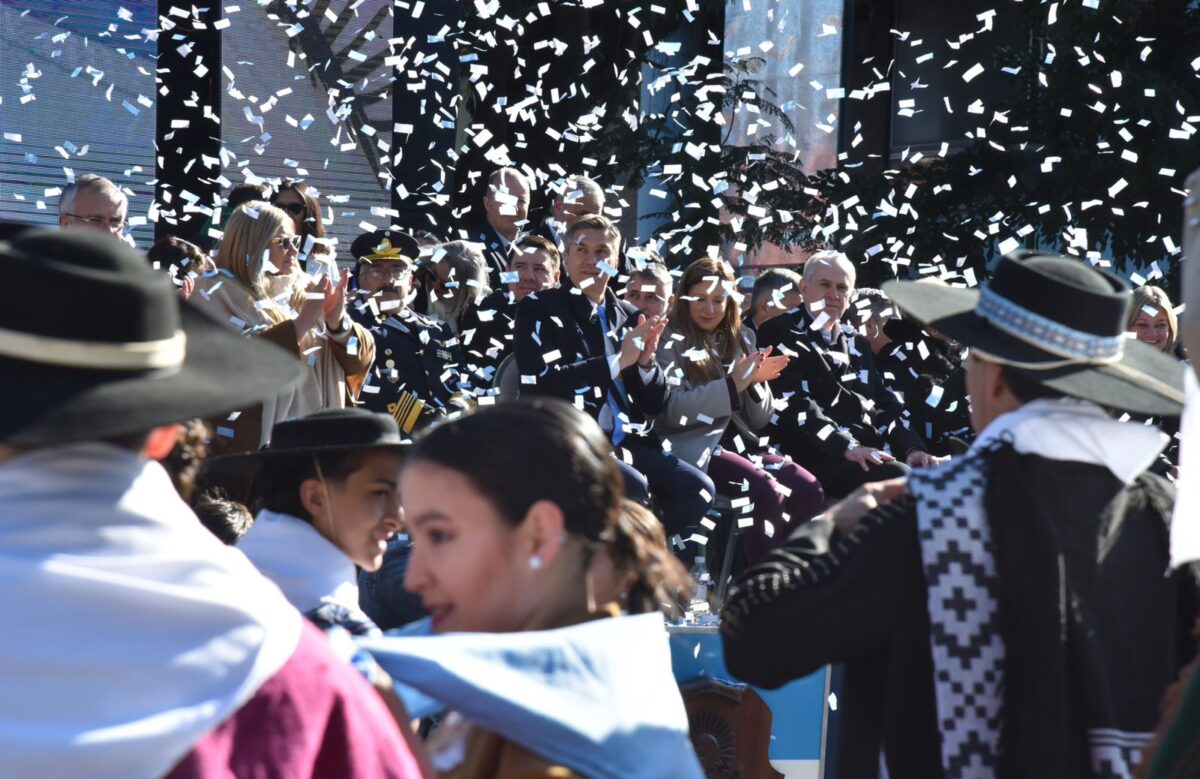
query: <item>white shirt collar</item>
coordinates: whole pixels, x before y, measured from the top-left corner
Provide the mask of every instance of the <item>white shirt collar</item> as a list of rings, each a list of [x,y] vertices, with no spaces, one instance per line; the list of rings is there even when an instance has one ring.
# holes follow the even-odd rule
[[[238,543],[238,547],[263,574],[280,588],[289,602],[304,614],[327,602],[336,603],[358,611],[358,588],[355,566],[342,551],[324,537],[309,523],[296,517],[263,509],[259,512],[251,528]]]
[[[1135,423],[1115,420],[1096,404],[1080,399],[1065,398],[1035,400],[996,418],[981,432],[971,448],[977,451],[998,440],[1011,440],[1016,451],[1061,461],[1080,462],[1104,466],[1125,484],[1129,484],[1150,466],[1169,440],[1167,436],[1155,428]]]

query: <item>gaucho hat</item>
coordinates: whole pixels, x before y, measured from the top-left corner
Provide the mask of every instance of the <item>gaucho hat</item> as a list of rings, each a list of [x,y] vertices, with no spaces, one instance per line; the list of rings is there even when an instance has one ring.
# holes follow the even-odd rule
[[[232,454],[214,458],[223,461],[259,461],[283,456],[304,455],[353,450],[398,449],[408,448],[409,442],[402,439],[399,426],[391,415],[373,412],[364,409],[347,408],[323,410],[298,418],[278,423],[272,428],[271,440],[267,446],[256,451]]]
[[[1133,299],[1127,283],[1078,259],[1018,251],[1001,258],[990,282],[978,290],[912,282],[891,281],[882,287],[896,305],[926,325],[967,346],[977,356],[999,364],[1049,388],[1111,408],[1148,415],[1169,416],[1181,414],[1183,399],[1183,366],[1177,360],[1127,335],[1124,328]]]
[[[112,237],[93,232],[32,229],[0,245],[0,442],[35,446],[136,434],[159,426],[251,407],[299,382],[305,366],[278,346],[245,337],[179,297],[167,274],[152,270],[137,251]]]

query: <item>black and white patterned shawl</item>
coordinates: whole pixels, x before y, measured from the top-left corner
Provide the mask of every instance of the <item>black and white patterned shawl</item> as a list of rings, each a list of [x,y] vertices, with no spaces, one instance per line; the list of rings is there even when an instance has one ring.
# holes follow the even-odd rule
[[[938,469],[914,471],[909,480],[909,490],[917,504],[917,522],[930,620],[935,692],[944,775],[969,779],[990,779],[998,775],[1001,743],[1005,647],[1000,631],[998,600],[999,581],[993,540],[983,504],[987,478],[983,457],[969,456]]]

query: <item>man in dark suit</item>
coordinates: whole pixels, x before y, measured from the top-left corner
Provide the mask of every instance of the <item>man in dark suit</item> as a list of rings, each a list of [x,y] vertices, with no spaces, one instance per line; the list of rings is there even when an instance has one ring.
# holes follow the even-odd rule
[[[654,357],[666,320],[659,317],[646,318],[608,289],[620,240],[618,229],[603,215],[587,215],[576,220],[567,235],[568,252],[564,262],[568,278],[561,287],[533,294],[517,304],[516,351],[523,393],[552,395],[571,401],[593,416],[610,436],[632,494],[651,492],[659,505],[668,535],[681,533],[701,520],[716,491],[706,474],[666,452],[652,429],[651,416],[664,410],[669,387]]]
[[[495,372],[503,360],[512,353],[517,304],[531,294],[558,286],[560,277],[561,256],[552,243],[539,235],[525,235],[518,240],[510,257],[510,261],[505,278],[508,284],[486,296],[464,315],[459,339],[477,386],[492,386]]]
[[[578,217],[589,214],[602,214],[605,203],[604,190],[593,180],[583,175],[573,175],[560,182],[561,189],[553,199],[551,217],[545,220],[535,232],[551,241],[561,254],[565,254],[565,238],[568,231]]]
[[[406,433],[449,413],[468,409],[471,405],[470,385],[466,376],[466,364],[457,340],[446,324],[416,313],[407,306],[412,286],[412,274],[420,249],[415,237],[396,231],[379,231],[362,235],[353,242],[351,250],[358,261],[356,272],[358,295],[349,312],[353,319],[371,331],[376,343],[376,358],[359,398],[361,404],[372,411],[391,414]]]
[[[503,288],[502,276],[507,271],[512,248],[520,232],[527,225],[531,185],[526,175],[516,168],[503,167],[489,175],[487,193],[482,200],[486,219],[479,233],[474,237],[475,241],[483,244],[483,253],[487,260],[489,287],[494,290]]]
[[[759,347],[773,347],[792,359],[772,388],[787,404],[773,423],[772,440],[819,479],[828,495],[842,497],[864,483],[905,475],[910,467],[934,464],[922,439],[908,427],[904,407],[886,388],[866,340],[840,321],[854,295],[855,269],[844,254],[825,251],[813,255],[806,263],[800,287],[804,306],[763,322],[758,331]]]

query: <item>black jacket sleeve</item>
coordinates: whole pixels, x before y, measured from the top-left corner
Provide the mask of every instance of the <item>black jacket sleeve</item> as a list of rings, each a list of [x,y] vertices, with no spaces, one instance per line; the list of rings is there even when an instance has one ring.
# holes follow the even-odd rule
[[[804,447],[814,447],[831,457],[839,457],[855,443],[852,436],[841,430],[839,424],[827,417],[813,399],[808,382],[811,372],[805,371],[802,350],[790,337],[791,331],[788,317],[780,316],[766,322],[758,329],[757,344],[759,348],[774,347],[775,354],[785,354],[792,358],[780,376],[770,383],[775,399],[775,418],[772,424],[772,436],[787,450],[795,448],[796,439],[804,439]]]
[[[732,585],[721,620],[726,666],[734,676],[758,687],[775,688],[815,671],[823,665],[876,655],[885,649],[895,621],[905,613],[900,601],[906,578],[920,573],[920,555],[916,537],[914,503],[907,497],[869,513],[849,536],[836,532],[827,520],[804,525],[798,534],[744,574]]]

